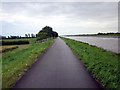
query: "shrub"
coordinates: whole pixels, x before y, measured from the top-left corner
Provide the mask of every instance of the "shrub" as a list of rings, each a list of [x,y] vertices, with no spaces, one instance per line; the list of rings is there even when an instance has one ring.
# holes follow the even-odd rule
[[[29,44],[29,41],[25,40],[20,40],[22,41],[2,41],[2,45],[20,45],[25,44]]]

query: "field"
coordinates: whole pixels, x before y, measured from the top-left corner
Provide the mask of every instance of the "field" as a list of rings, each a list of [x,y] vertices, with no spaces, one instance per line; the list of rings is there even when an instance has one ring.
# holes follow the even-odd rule
[[[0,53],[5,52],[18,48],[18,46],[0,46]]]
[[[1,40],[8,41],[14,41],[27,40],[31,42],[29,43],[31,43],[35,42],[36,38],[25,38],[23,39],[3,39]]]
[[[72,50],[79,59],[82,60],[82,61],[85,65],[89,72],[90,71],[92,73],[93,77],[103,85],[103,87],[110,88],[118,88],[120,83],[119,72],[120,74],[118,67],[119,65],[120,67],[120,62],[117,60],[120,58],[120,54],[116,54],[102,49],[100,48],[98,48],[94,46],[89,45],[89,44],[73,40],[64,38],[62,38],[66,43]]]
[[[13,46],[12,44],[8,45],[6,45],[0,46],[0,53],[3,52],[9,51],[17,48],[22,46],[23,47],[28,45],[26,44],[24,44],[24,43],[20,45],[14,45],[14,41],[15,42],[28,41],[30,45],[31,44],[32,44],[36,42],[36,38],[27,38],[23,39],[6,39],[0,40],[0,44],[2,41],[6,43],[11,42],[13,42]]]
[[[31,44],[25,45],[18,45],[18,48],[15,49],[11,51],[9,51],[2,53],[2,60],[1,59],[0,61],[2,61],[2,83],[3,88],[10,88],[15,84],[17,80],[19,80],[22,76],[27,70],[28,69],[30,68],[32,64],[36,61],[38,57],[44,53],[49,46],[50,48],[50,46],[54,41],[53,39],[43,43],[34,43],[35,41],[35,39],[27,39],[29,40]]]

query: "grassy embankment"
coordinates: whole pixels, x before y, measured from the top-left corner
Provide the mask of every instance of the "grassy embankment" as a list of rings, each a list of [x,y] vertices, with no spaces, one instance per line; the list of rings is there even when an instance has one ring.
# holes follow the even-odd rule
[[[42,43],[35,43],[34,44],[35,40],[30,40],[31,42],[31,44],[25,45],[19,45],[19,48],[15,49],[11,51],[9,51],[2,53],[2,79],[3,80],[2,83],[3,88],[10,88],[15,84],[17,80],[19,80],[22,76],[32,64],[36,61],[39,56],[43,54],[48,47],[55,41],[53,39],[46,42]]]
[[[120,66],[120,62],[119,62],[118,58],[120,58],[120,53],[119,55],[108,51],[104,50],[100,48],[98,48],[94,46],[89,45],[89,44],[73,40],[64,38],[62,38],[66,43],[73,51],[78,58],[83,61],[83,62],[87,68],[93,75],[96,79],[97,80],[101,82],[104,87],[109,88],[117,88],[119,86],[120,82],[119,73],[120,75],[119,71],[118,66]]]

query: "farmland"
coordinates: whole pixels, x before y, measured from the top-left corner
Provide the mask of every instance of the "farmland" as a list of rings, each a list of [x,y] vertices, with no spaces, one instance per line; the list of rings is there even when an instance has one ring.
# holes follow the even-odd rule
[[[36,42],[36,38],[32,38],[28,39],[23,39],[29,41],[30,43],[31,44],[23,45],[15,45],[5,46],[1,46],[5,51],[8,48],[14,48],[16,49],[9,50],[3,53],[2,54],[2,84],[3,88],[9,88],[13,86],[16,82],[16,81],[20,79],[24,74],[31,66],[37,59],[37,58],[45,52],[48,47],[50,47],[50,46],[54,41],[54,39],[52,39],[42,43],[34,43]],[[7,41],[19,41],[22,39],[10,39],[8,40],[4,40]]]
[[[24,39],[6,39],[0,40],[0,43],[4,46],[0,46],[0,53],[3,52],[10,51],[19,47],[21,47],[28,46],[24,44],[32,44],[36,42],[36,38],[26,38]]]
[[[120,58],[120,54],[116,54],[109,51],[107,51],[101,48],[98,48],[94,46],[89,45],[89,44],[73,40],[64,38],[62,38],[66,43],[72,50],[77,57],[83,62],[88,70],[92,73],[94,78],[96,78],[96,80],[101,82],[104,87],[109,88],[117,88],[119,85],[120,81],[119,76],[119,72],[118,67],[120,64],[120,62],[117,60]]]
[[[0,46],[0,53],[3,52],[5,52],[18,48],[18,46]]]

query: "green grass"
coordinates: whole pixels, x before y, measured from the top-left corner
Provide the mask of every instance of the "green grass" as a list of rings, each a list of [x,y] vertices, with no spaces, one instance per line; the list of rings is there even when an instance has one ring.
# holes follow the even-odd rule
[[[120,73],[118,67],[119,65],[120,67],[120,63],[118,59],[119,57],[120,59],[120,54],[116,54],[102,49],[100,48],[98,48],[94,46],[89,45],[89,44],[73,40],[64,38],[62,38],[66,43],[73,51],[78,58],[83,61],[83,62],[89,71],[92,73],[93,77],[95,77],[101,84],[102,82],[103,87],[110,88],[118,88],[118,87],[120,83],[120,79],[119,77]]]
[[[40,55],[44,53],[47,48],[55,41],[53,40],[49,40],[49,41],[42,43],[36,43],[28,45],[24,47],[19,47],[19,48],[12,51],[10,51],[3,53],[2,58],[2,83],[3,88],[10,88],[15,84],[17,80],[19,80],[22,76],[27,70],[37,59]]]

